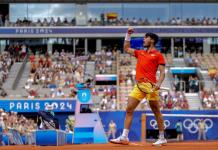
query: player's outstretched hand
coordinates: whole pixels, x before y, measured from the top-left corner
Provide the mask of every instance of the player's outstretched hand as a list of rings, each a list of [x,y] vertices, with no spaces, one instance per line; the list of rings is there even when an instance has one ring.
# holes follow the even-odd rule
[[[128,34],[133,34],[134,32],[134,31],[133,27],[129,27],[128,30]]]

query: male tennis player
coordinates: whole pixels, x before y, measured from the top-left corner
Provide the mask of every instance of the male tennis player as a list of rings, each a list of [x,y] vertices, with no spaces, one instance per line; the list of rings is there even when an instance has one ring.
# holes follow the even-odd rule
[[[158,124],[159,134],[159,139],[152,145],[163,145],[167,143],[167,142],[164,136],[164,121],[162,115],[160,111],[159,102],[159,94],[158,90],[160,87],[165,77],[165,61],[161,53],[155,48],[155,44],[157,43],[159,38],[156,34],[152,33],[147,33],[145,34],[143,46],[147,49],[145,50],[137,50],[130,48],[131,35],[134,31],[133,28],[129,28],[125,38],[124,46],[124,50],[128,53],[136,57],[137,58],[136,73],[136,79],[137,85],[135,85],[132,91],[129,95],[128,100],[128,104],[126,110],[126,115],[125,119],[123,132],[121,136],[115,139],[109,141],[116,144],[129,144],[128,134],[132,122],[133,114],[135,109],[143,98],[146,98],[149,102],[150,107],[154,114]],[[158,81],[156,79],[156,73],[159,68],[160,74]],[[138,84],[142,87],[144,88],[139,88]],[[151,82],[155,84],[151,84]]]

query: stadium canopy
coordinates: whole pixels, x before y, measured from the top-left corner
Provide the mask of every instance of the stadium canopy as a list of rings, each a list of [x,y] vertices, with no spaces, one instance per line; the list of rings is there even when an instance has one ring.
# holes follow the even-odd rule
[[[130,3],[128,2],[149,2],[147,3],[154,2],[158,3],[163,2],[202,2],[206,3],[211,2],[217,2],[217,0],[0,0],[0,4],[3,3],[104,3],[102,2],[109,3],[119,3],[123,2],[122,3],[126,2]]]

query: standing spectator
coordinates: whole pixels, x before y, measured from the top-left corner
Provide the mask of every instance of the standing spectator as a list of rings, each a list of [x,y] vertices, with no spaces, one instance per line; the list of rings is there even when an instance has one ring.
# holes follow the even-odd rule
[[[217,19],[214,17],[212,20],[212,25],[217,25]]]
[[[36,23],[36,25],[37,27],[42,26],[42,23],[40,19],[38,19]]]
[[[180,87],[181,82],[180,81],[178,77],[177,76],[176,74],[173,79],[173,81],[174,79],[173,84],[176,90],[177,91],[181,90]]]
[[[43,26],[48,26],[48,22],[46,18],[44,18],[43,23],[42,22]]]
[[[27,48],[25,44],[24,43],[21,47],[21,59],[23,60],[27,52],[27,50],[26,52]]]
[[[34,63],[35,61],[35,55],[32,53],[29,57],[29,59],[30,63]]]
[[[197,87],[195,87],[199,84],[198,83],[195,77],[191,76],[189,78],[189,92],[196,92]]]
[[[177,19],[173,18],[172,19],[170,22],[171,25],[176,25],[176,20]]]
[[[214,78],[215,88],[216,91],[218,91],[218,70],[217,70]]]
[[[101,109],[104,110],[108,109],[107,108],[107,105],[108,101],[106,97],[107,96],[103,96],[103,98],[100,105],[101,105]]]
[[[194,92],[199,92],[199,82],[198,77],[194,77],[195,85]]]
[[[112,134],[112,138],[114,139],[116,134],[116,131],[117,127],[114,121],[112,119],[109,124],[108,137],[109,139]]]
[[[175,126],[177,134],[177,141],[183,141],[183,137],[184,139],[183,134],[182,121],[180,120],[179,119]]]
[[[74,132],[75,120],[75,118],[71,116],[67,116],[69,117],[66,119],[66,126],[65,124],[66,128],[66,131],[71,133]]]
[[[14,46],[15,52],[16,62],[19,62],[20,60],[19,58],[20,54],[19,56],[20,51],[20,47],[19,43],[16,43],[15,48]]]
[[[181,25],[182,23],[181,19],[179,18],[181,17],[177,17],[176,21],[176,25]]]
[[[54,18],[52,17],[49,23],[50,26],[54,26],[55,24]]]
[[[9,16],[8,14],[7,16],[6,14],[4,23],[5,27],[8,27],[10,25]]]
[[[61,20],[59,16],[57,19],[56,25],[58,26],[61,26]]]
[[[0,121],[1,119],[0,124],[0,128],[2,128],[2,135],[4,135],[8,136],[9,140],[9,144],[14,145],[15,143],[13,134],[12,134],[10,130],[9,132],[9,128],[13,127],[10,125],[12,125],[12,121],[10,120],[10,116],[1,109],[0,110],[0,119],[1,117]]]
[[[3,18],[2,20],[3,16],[0,12],[0,26],[1,26],[5,25],[3,23]]]
[[[201,140],[203,137],[203,140],[206,140],[206,130],[205,132],[206,127],[205,123],[203,119],[202,118],[198,124],[198,130],[199,128],[198,136],[198,140]]]

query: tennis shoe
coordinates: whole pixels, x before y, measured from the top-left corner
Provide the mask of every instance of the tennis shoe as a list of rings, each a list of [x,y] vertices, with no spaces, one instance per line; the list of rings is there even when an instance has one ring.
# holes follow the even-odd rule
[[[159,139],[151,145],[155,146],[159,146],[166,145],[167,144],[167,140],[164,138],[159,138]]]
[[[129,140],[128,137],[125,137],[121,135],[120,137],[119,135],[119,137],[115,139],[111,139],[110,142],[116,144],[128,145],[129,144]]]

